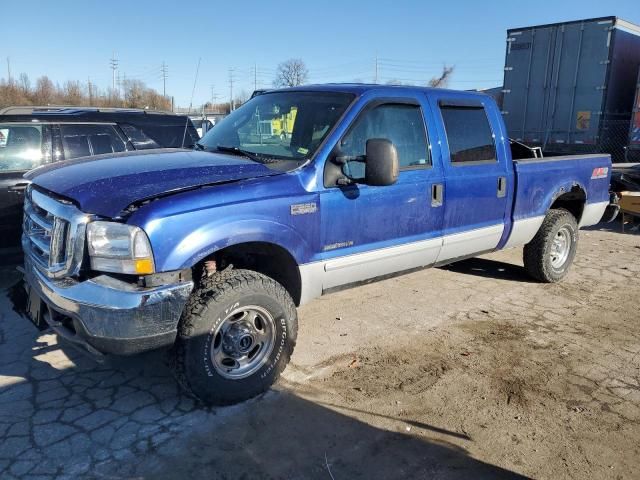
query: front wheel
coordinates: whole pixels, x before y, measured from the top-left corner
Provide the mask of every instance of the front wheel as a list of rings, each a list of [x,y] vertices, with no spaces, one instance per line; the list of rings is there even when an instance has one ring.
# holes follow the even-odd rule
[[[193,292],[181,319],[178,337],[176,341],[174,365],[176,376],[182,387],[205,403],[220,405],[236,403],[253,397],[267,390],[277,379],[287,364],[295,346],[297,331],[297,316],[294,303],[287,291],[276,281],[259,273],[247,270],[232,270],[218,273],[204,280],[202,285]]]
[[[524,247],[523,256],[525,269],[534,278],[540,281],[548,283],[558,282],[566,276],[575,256],[578,238],[578,225],[574,216],[569,212],[563,209],[550,209],[535,237]]]

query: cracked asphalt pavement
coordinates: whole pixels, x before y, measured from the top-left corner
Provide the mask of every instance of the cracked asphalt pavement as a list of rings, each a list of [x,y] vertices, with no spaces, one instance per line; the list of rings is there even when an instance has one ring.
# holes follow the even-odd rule
[[[468,478],[640,478],[640,235],[618,233],[613,225],[582,231],[576,262],[568,278],[560,284],[544,285],[530,281],[523,272],[520,249],[499,252],[446,267],[422,271],[322,297],[299,310],[300,328],[295,355],[277,387],[258,398],[229,408],[205,408],[180,392],[169,371],[164,351],[128,358],[112,358],[101,365],[48,332],[40,332],[12,309],[10,287],[20,279],[11,267],[0,268],[0,479],[39,479],[80,478],[113,479],[200,478],[241,479]]]

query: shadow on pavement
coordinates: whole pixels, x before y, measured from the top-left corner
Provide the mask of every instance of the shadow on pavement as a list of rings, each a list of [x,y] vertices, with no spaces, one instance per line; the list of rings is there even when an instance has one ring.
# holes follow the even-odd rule
[[[154,352],[137,357],[112,359],[107,364],[98,364],[69,346],[58,345],[55,335],[41,333],[11,310],[5,291],[0,291],[0,478],[7,479],[37,474],[45,478],[262,478],[330,478],[329,469],[336,479],[373,478],[524,478],[514,473],[471,458],[464,449],[449,443],[428,438],[435,435],[471,441],[468,437],[407,418],[401,420],[382,418],[388,429],[377,428],[352,417],[358,411],[299,397],[294,393],[275,390],[241,405],[222,408],[204,408],[179,390],[170,372],[163,352]],[[413,426],[411,436],[404,431],[407,425]]]
[[[592,226],[583,228],[583,230],[588,231],[600,231],[623,234],[634,235],[640,235],[640,217],[628,217],[627,221],[632,221],[635,223],[627,223],[623,232],[620,218],[612,222],[606,223],[602,223]]]
[[[512,264],[490,259],[482,258],[472,258],[441,267],[443,269],[458,273],[502,280],[509,280],[528,283],[534,282],[522,266]]]

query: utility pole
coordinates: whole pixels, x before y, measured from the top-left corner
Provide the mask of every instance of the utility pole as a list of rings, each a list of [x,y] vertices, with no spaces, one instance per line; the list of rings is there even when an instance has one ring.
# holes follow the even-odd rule
[[[211,85],[211,111],[215,113],[219,112],[218,111],[217,106],[217,99],[221,97],[220,96],[214,93],[214,85]]]
[[[12,82],[11,76],[10,57],[8,57],[6,58],[7,64],[8,83],[10,85]]]
[[[88,78],[88,86],[89,102],[89,106],[92,106],[93,104],[93,99],[92,84],[89,76]]]
[[[166,80],[168,76],[168,69],[166,63],[163,61],[161,68],[161,70],[163,81],[163,96],[166,97]]]
[[[374,80],[374,84],[377,84],[378,82],[378,56],[376,51],[375,62],[375,71]]]
[[[254,61],[254,92],[257,88],[257,65]]]
[[[112,70],[112,90],[114,90],[115,92],[116,86],[116,73],[115,73],[118,67],[118,61],[115,55],[114,51],[110,60],[110,67]]]
[[[235,107],[233,95],[233,85],[234,83],[233,68],[229,68],[229,75],[230,95],[230,104],[229,102],[230,108],[230,112],[236,109],[235,108]]]

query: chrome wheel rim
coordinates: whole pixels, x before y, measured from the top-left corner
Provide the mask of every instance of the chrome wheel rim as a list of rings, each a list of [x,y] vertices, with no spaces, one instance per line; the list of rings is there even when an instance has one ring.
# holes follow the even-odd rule
[[[259,306],[252,305],[240,307],[234,310],[221,322],[211,339],[211,360],[218,373],[226,378],[235,380],[245,378],[253,374],[263,366],[268,359],[274,347],[276,330],[274,317],[265,309]]]
[[[566,262],[570,252],[572,240],[571,233],[567,227],[561,227],[556,234],[553,240],[550,251],[551,264],[553,268],[558,269],[562,267]]]

